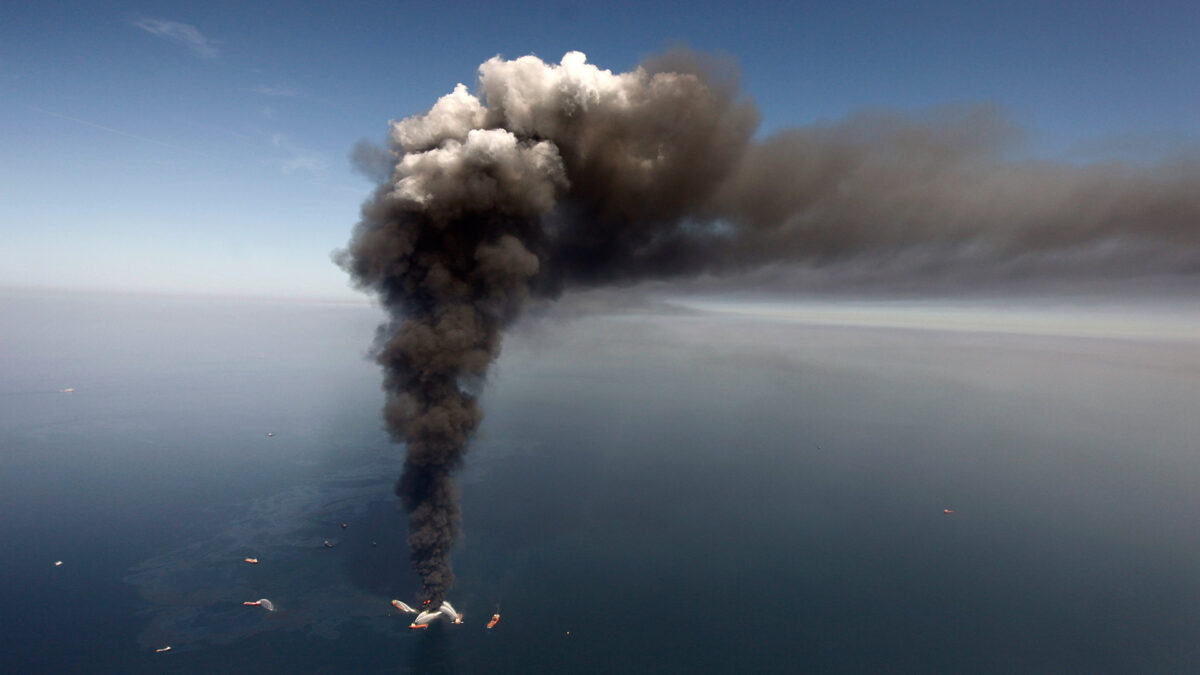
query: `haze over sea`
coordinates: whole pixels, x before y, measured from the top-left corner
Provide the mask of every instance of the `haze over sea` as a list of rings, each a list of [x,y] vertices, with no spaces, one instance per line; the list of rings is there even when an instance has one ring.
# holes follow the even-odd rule
[[[365,357],[380,311],[364,305],[6,290],[0,297],[0,513],[1,670],[8,672],[197,672],[670,673],[739,672],[1104,673],[1200,671],[1200,447],[1200,312],[1193,301],[1081,304],[1073,300],[967,303],[775,302],[705,298],[525,321],[510,334],[481,398],[487,416],[461,473],[465,536],[456,549],[454,602],[466,623],[412,633],[389,599],[411,599],[417,580],[409,568],[404,518],[391,491],[403,454],[382,432],[378,368]],[[277,613],[240,604],[270,597]],[[490,632],[483,625],[498,610],[503,621]]]

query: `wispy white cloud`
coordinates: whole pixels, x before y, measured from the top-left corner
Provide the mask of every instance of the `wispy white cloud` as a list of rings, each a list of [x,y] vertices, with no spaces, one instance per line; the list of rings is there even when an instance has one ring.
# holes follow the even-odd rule
[[[97,123],[63,114],[31,106],[30,109],[49,116],[82,125],[146,143],[156,145],[174,150],[186,152],[194,152],[183,147],[126,131],[102,125]]]
[[[317,153],[300,147],[291,142],[284,134],[278,133],[271,138],[272,145],[286,153],[288,156],[278,161],[282,173],[289,174],[299,170],[307,171],[314,174],[322,173],[326,168],[327,164],[323,157]]]
[[[298,91],[291,87],[283,85],[261,85],[250,88],[249,91],[263,95],[279,97],[294,97],[298,95]]]
[[[143,18],[134,22],[133,25],[158,37],[182,44],[188,48],[195,55],[204,58],[215,58],[219,55],[219,51],[215,43],[204,36],[194,26],[167,20],[147,18]]]

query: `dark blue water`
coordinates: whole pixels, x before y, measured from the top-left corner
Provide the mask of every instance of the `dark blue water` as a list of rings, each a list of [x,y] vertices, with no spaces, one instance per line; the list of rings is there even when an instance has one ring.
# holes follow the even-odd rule
[[[1200,501],[1194,488],[1200,475],[1200,348],[1195,340],[1146,331],[944,330],[936,321],[920,329],[690,313],[648,313],[532,323],[511,334],[483,399],[488,414],[462,477],[465,537],[456,551],[455,603],[466,623],[411,634],[388,600],[412,596],[403,522],[390,491],[401,460],[380,429],[378,373],[363,357],[378,315],[368,308],[318,304],[13,293],[0,297],[0,533],[2,570],[0,670],[119,672],[579,672],[1194,672],[1200,669]],[[240,605],[258,597],[272,598],[279,612]],[[482,627],[495,610],[504,616],[493,632]]]

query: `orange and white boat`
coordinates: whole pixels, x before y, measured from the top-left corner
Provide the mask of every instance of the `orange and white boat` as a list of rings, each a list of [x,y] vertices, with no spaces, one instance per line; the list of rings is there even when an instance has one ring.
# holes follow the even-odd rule
[[[494,628],[500,620],[500,613],[495,613],[485,627],[489,629]]]

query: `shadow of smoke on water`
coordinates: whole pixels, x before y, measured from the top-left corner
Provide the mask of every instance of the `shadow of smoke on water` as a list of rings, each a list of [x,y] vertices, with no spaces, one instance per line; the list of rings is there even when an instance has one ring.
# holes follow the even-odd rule
[[[407,633],[408,617],[391,608],[390,598],[409,598],[420,583],[410,566],[405,516],[391,488],[402,463],[402,451],[390,445],[359,462],[281,492],[240,503],[209,507],[205,520],[219,523],[214,533],[133,565],[124,579],[149,606],[142,613],[149,618],[138,639],[144,649],[172,645],[176,651],[201,644],[226,645],[269,631],[297,631],[310,637],[337,638],[352,621],[387,637]],[[479,441],[479,461],[462,472],[465,482],[481,481],[491,465],[526,449],[501,441]],[[420,641],[422,672],[451,663],[440,626]],[[241,605],[244,601],[267,597],[278,607],[274,613]]]
[[[346,621],[363,618],[371,628],[387,632],[399,629],[396,621],[388,621],[389,600],[363,591],[346,575],[346,553],[361,550],[358,540],[369,536],[393,546],[404,539],[401,531],[368,532],[360,525],[372,504],[394,500],[389,489],[392,477],[398,470],[398,462],[383,452],[370,460],[252,502],[210,508],[207,517],[222,524],[216,533],[134,565],[125,578],[149,604],[149,620],[138,641],[145,647],[172,644],[176,649],[195,643],[228,644],[263,631],[294,630],[330,638],[335,638]],[[279,610],[271,613],[241,606],[243,601],[269,597]],[[258,565],[243,561],[247,557],[258,558]]]

